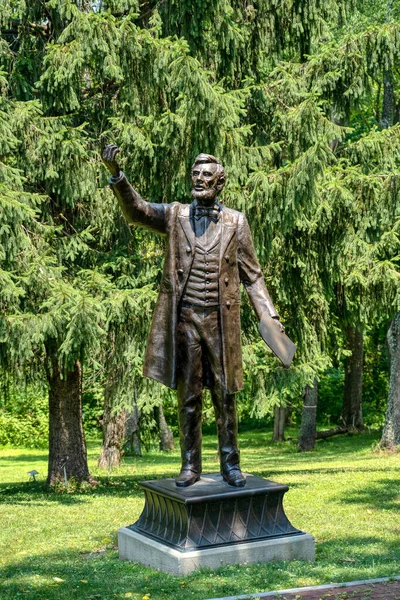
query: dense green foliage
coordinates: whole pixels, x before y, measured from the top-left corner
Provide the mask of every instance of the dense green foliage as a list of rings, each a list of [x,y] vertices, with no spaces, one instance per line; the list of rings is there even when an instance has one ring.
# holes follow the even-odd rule
[[[18,389],[3,389],[2,398],[0,405],[0,445],[16,447],[35,448],[42,448],[47,447],[48,441],[48,404],[46,395],[43,389],[38,388]]]
[[[44,448],[48,447],[49,427],[48,393],[45,385],[28,386],[7,384],[2,390],[0,397],[0,446],[35,448]],[[100,422],[103,412],[103,403],[101,390],[83,390],[83,424],[86,435],[99,438],[101,426]]]
[[[297,453],[296,443],[272,444],[270,431],[240,435],[244,470],[289,485],[290,489],[285,498],[285,510],[294,525],[316,537],[317,560],[313,563],[298,561],[223,567],[214,571],[202,570],[189,576],[173,576],[147,569],[140,565],[119,560],[116,547],[118,528],[134,522],[142,510],[144,499],[137,482],[142,480],[174,476],[179,466],[179,451],[167,455],[154,452],[140,459],[126,459],[123,465],[107,476],[95,466],[100,445],[89,444],[89,468],[101,484],[94,489],[86,488],[79,493],[71,486],[68,493],[54,493],[45,486],[46,451],[0,450],[0,518],[3,526],[0,540],[1,562],[0,599],[24,597],[30,600],[68,600],[72,598],[105,600],[130,598],[140,600],[148,593],[150,600],[199,600],[323,584],[397,575],[399,562],[398,523],[400,474],[397,454],[375,454],[371,449],[379,437],[375,435],[346,436],[319,443],[313,455]],[[204,446],[205,470],[214,472],[218,467],[216,456],[216,437],[206,437]],[[37,484],[30,482],[27,472],[34,468],[40,473]]]
[[[344,331],[347,324],[385,328],[399,305],[399,175],[398,74],[395,67],[400,55],[400,4],[396,1],[345,2],[341,0],[295,2],[262,0],[244,4],[229,0],[198,5],[191,1],[140,4],[134,0],[73,1],[1,0],[0,206],[2,221],[0,232],[0,364],[6,371],[43,380],[49,354],[56,357],[65,370],[80,359],[94,387],[110,386],[116,406],[129,406],[135,397],[147,411],[163,397],[169,405],[174,401],[170,393],[140,378],[144,346],[161,271],[164,242],[152,234],[127,227],[106,184],[106,175],[99,158],[99,136],[105,133],[120,146],[122,167],[143,196],[154,201],[189,201],[188,172],[195,155],[202,150],[217,155],[227,167],[228,179],[223,200],[231,207],[246,211],[266,280],[288,332],[300,348],[291,370],[282,370],[259,339],[254,318],[244,298],[243,323],[246,388],[242,397],[246,414],[269,415],[275,403],[299,404],[303,387],[329,367],[341,368],[345,353]]]

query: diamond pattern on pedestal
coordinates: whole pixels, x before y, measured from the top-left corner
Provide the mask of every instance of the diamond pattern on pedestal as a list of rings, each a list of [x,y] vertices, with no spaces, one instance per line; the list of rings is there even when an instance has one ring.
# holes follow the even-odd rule
[[[303,533],[291,525],[284,512],[283,505],[283,496],[289,487],[247,474],[246,486],[242,488],[233,488],[224,482],[219,474],[203,475],[201,480],[188,488],[177,488],[173,479],[143,482],[141,485],[145,492],[145,506],[139,520],[130,528],[156,540],[184,551],[221,546],[234,543],[240,543]]]

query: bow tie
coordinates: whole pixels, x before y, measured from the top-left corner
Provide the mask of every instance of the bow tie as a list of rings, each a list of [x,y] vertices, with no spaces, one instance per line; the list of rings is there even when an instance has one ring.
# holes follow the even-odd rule
[[[201,206],[202,205],[198,205],[195,207],[194,216],[197,220],[198,219],[205,216],[211,219],[215,222],[217,222],[219,217],[219,209],[218,205],[215,205],[211,207]]]

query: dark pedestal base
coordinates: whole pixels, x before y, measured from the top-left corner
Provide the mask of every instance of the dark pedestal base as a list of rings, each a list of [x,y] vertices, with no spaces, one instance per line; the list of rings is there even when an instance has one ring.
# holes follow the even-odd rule
[[[288,487],[251,475],[246,475],[246,487],[234,488],[225,483],[219,474],[202,475],[201,480],[188,488],[177,488],[173,479],[143,482],[141,485],[145,493],[145,507],[138,521],[129,527],[121,529],[119,533],[120,558],[137,561],[162,570],[179,574],[188,573],[197,568],[208,566],[214,568],[223,564],[236,564],[297,559],[313,560],[315,555],[314,540],[311,536],[294,528],[285,515],[282,502]]]

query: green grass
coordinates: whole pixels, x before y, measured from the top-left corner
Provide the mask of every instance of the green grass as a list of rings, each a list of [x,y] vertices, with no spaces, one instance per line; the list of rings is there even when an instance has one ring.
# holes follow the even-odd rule
[[[223,568],[213,571],[204,570],[186,577],[169,576],[133,563],[119,561],[117,551],[117,531],[119,527],[133,523],[138,517],[143,506],[143,495],[138,485],[141,480],[175,476],[179,468],[178,451],[171,454],[150,453],[141,459],[127,458],[121,468],[108,475],[95,467],[99,449],[97,441],[89,444],[90,471],[102,484],[96,488],[79,493],[51,493],[44,486],[47,456],[45,451],[4,449],[0,453],[0,598],[112,600],[126,598],[141,600],[146,594],[152,600],[194,600],[288,588],[400,574],[400,475],[398,455],[373,453],[376,436],[368,434],[352,437],[339,437],[320,443],[314,453],[298,454],[294,442],[272,444],[270,433],[248,432],[241,435],[242,465],[244,470],[291,486],[285,498],[286,513],[294,526],[314,535],[317,543],[316,563],[296,562]],[[209,436],[204,439],[205,472],[217,471],[215,438]],[[28,482],[27,470],[36,469],[40,474],[38,483]]]

